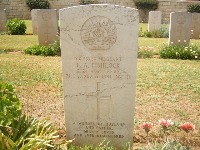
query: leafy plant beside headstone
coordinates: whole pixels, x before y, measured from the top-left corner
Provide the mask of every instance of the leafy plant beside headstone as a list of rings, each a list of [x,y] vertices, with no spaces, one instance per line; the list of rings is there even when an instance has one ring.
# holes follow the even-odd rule
[[[48,0],[26,0],[26,4],[27,4],[30,10],[35,9],[48,9],[49,8],[49,4]]]
[[[1,83],[0,81],[0,124],[6,126],[11,124],[16,118],[20,117],[22,110],[22,106],[20,101],[19,100],[19,99],[15,93],[15,91],[12,85],[7,84],[5,83]]]
[[[146,30],[147,31],[143,31],[141,27],[140,29],[139,32],[139,37],[143,37],[156,38],[168,38],[169,36],[169,30],[168,26],[163,26],[159,29],[161,30],[157,30],[150,32]]]
[[[45,120],[41,121],[34,118],[31,118],[25,115],[21,116],[22,114],[22,108],[21,103],[19,99],[15,94],[15,90],[12,85],[5,83],[0,82],[0,149],[3,150],[11,150],[34,149],[48,149],[54,147],[52,141],[59,137],[55,134],[57,133],[53,126]]]
[[[192,60],[196,59],[200,59],[200,50],[198,46],[194,45],[185,46],[181,45],[167,45],[163,46],[159,54],[161,58],[168,59],[183,59],[183,60],[187,59]]]
[[[6,24],[7,29],[8,33],[8,34],[15,35],[24,35],[26,31],[27,27],[26,26],[25,21],[21,20],[18,18],[15,18],[8,20]]]
[[[195,13],[200,13],[200,4],[190,4],[189,6],[188,4],[187,10],[188,12]]]
[[[54,42],[54,43],[47,46],[39,45],[35,45],[24,50],[25,54],[36,55],[47,56],[51,56],[60,55],[60,43],[59,41],[60,40]]]
[[[82,5],[92,4],[97,3],[96,0],[80,0],[79,4]]]

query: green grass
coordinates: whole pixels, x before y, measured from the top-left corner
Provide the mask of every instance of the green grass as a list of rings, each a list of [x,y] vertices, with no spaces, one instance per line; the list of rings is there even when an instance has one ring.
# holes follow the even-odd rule
[[[0,35],[0,50],[13,51],[21,51],[31,46],[39,44],[38,43],[38,41],[37,36],[33,35]]]
[[[142,31],[144,31],[148,30],[148,24],[146,23],[139,23],[139,29],[143,28],[142,29]]]
[[[32,21],[30,20],[25,20],[25,23],[27,27],[26,34],[33,34],[32,27]]]
[[[25,20],[26,26],[27,26],[26,35],[0,35],[0,50],[11,51],[21,51],[29,47],[34,45],[38,45],[38,37],[36,35],[32,35],[32,22],[29,20]]]
[[[193,122],[196,126],[196,132],[192,134],[191,140],[200,140],[200,111],[200,84],[199,86],[200,78],[200,61],[160,59],[138,59],[137,80],[137,94],[135,118],[140,122],[147,121],[157,122],[161,118],[169,118],[174,121],[183,122]],[[55,93],[54,91],[61,91],[60,95],[62,95],[61,66],[61,57],[50,57],[32,56],[20,54],[0,54],[0,80],[10,83],[17,87],[18,94],[24,99],[29,99],[30,101],[45,100],[48,94],[48,99],[53,96],[55,101],[59,101],[60,97],[54,97]],[[134,130],[138,136],[142,133],[136,125]],[[41,85],[48,85],[45,90],[40,90]]]
[[[60,61],[60,57],[51,57],[33,56],[18,54],[8,55],[10,54],[1,54],[0,57],[0,80],[5,81],[14,85],[21,86],[33,86],[33,85],[41,83],[54,84],[54,86],[59,85],[60,87],[61,83],[61,79],[60,75],[61,75]],[[12,68],[9,67],[13,66],[12,67]]]

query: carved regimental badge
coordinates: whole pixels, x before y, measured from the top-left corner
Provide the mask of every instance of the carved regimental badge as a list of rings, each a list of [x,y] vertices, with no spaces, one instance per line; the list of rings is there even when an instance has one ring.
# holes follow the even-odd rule
[[[101,16],[95,16],[93,17],[92,17],[87,20],[86,20],[81,29],[81,38],[83,43],[88,49],[93,50],[109,50],[115,43],[117,38],[116,27],[114,23],[109,19],[105,17]]]

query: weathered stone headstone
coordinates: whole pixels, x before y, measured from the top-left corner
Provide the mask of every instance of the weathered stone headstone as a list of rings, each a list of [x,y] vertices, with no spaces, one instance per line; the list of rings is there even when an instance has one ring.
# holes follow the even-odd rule
[[[171,13],[170,14],[170,20],[169,37],[169,44],[176,45],[188,45],[190,41],[191,19],[191,13],[185,12],[173,12]]]
[[[35,35],[37,35],[37,25],[38,27],[37,18],[37,11],[40,9],[32,9],[31,12],[32,26],[34,36]]]
[[[138,12],[136,9],[123,7],[114,5],[100,4],[102,5],[90,5],[67,8],[60,10],[61,50],[62,62],[63,82],[64,94],[65,114],[67,137],[69,139],[75,138],[75,142],[80,145],[89,143],[96,144],[102,141],[105,137],[113,144],[120,149],[122,149],[122,145],[130,141],[132,144],[133,132],[134,107],[136,84],[136,70],[138,39],[138,25],[139,21]]]
[[[194,39],[200,39],[200,13],[192,13],[192,17],[191,30],[191,37]]]
[[[58,24],[58,20],[57,13],[55,9],[39,9],[41,10],[37,10],[37,20],[38,28],[37,30],[39,42],[40,45],[47,45],[53,43],[57,40]]]
[[[148,31],[151,32],[156,30],[160,30],[161,26],[161,18],[162,14],[161,11],[151,11],[149,12],[148,27]]]
[[[6,32],[7,31],[6,24],[7,20],[6,13],[6,9],[0,9],[0,32]]]

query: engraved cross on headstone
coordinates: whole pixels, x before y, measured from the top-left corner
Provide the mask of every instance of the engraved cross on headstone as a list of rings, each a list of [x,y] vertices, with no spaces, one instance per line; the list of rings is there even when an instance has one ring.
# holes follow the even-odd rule
[[[111,100],[111,95],[107,96],[103,96],[101,95],[102,93],[100,86],[101,86],[101,82],[97,82],[96,92],[94,93],[88,94],[87,97],[91,96],[96,98],[97,102],[97,119],[98,121],[101,117],[100,116],[100,110],[101,106],[100,101],[105,100]]]

